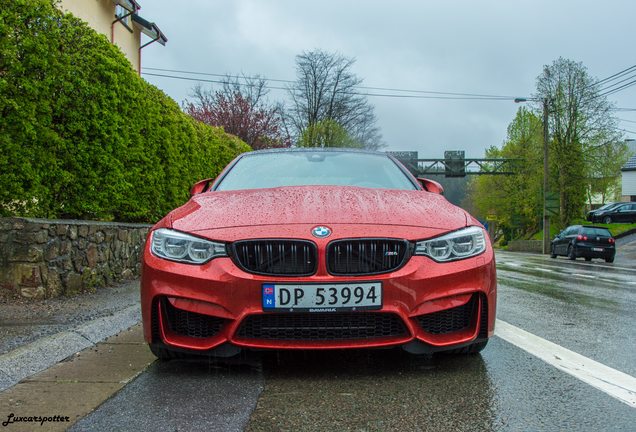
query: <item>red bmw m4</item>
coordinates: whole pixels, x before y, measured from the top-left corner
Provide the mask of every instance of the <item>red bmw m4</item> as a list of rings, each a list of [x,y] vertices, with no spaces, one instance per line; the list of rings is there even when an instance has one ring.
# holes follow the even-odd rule
[[[477,219],[444,199],[441,186],[433,181],[414,178],[398,161],[385,153],[334,149],[279,149],[246,153],[236,158],[215,180],[204,180],[193,186],[189,202],[171,212],[150,230],[143,256],[141,299],[145,339],[157,357],[167,360],[186,352],[225,357],[238,354],[242,349],[322,349],[369,348],[400,346],[414,355],[437,352],[474,353],[483,350],[494,329],[496,302],[495,257],[487,234]]]

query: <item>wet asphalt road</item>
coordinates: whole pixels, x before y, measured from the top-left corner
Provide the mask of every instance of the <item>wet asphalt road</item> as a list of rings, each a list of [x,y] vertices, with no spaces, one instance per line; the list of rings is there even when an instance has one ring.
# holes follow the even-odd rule
[[[135,380],[91,414],[76,424],[72,430],[120,430],[317,431],[456,430],[463,431],[590,430],[635,430],[636,410],[548,364],[495,336],[479,356],[436,356],[431,359],[412,357],[398,350],[282,353],[255,354],[245,358],[245,365],[221,365],[202,360],[183,360],[166,363],[155,362]],[[535,255],[500,253],[498,257],[499,298],[497,318],[630,375],[636,375],[636,267],[558,260]]]

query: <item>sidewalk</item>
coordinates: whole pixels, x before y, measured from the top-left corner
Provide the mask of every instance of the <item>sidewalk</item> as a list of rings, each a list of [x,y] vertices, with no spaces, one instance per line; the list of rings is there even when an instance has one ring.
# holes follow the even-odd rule
[[[45,369],[70,356],[107,338],[133,326],[140,321],[139,294],[139,280],[134,280],[118,286],[102,288],[92,294],[83,294],[75,297],[44,300],[38,301],[0,300],[0,391],[7,389],[23,379]]]

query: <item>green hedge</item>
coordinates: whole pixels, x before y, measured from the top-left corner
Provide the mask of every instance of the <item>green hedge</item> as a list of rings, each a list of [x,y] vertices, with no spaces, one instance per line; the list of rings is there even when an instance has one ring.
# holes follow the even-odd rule
[[[4,0],[0,9],[0,216],[58,217],[129,221],[154,221],[187,199],[190,185],[199,179],[215,176],[233,157],[251,148],[235,137],[224,133],[222,129],[209,127],[188,117],[171,98],[139,77],[123,54],[103,36],[78,19],[57,9],[54,0]]]

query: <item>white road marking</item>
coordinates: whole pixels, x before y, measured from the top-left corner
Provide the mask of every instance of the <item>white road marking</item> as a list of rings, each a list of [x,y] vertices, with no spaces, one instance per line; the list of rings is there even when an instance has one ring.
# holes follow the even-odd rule
[[[577,273],[571,273],[571,276],[581,277],[583,278],[594,279],[598,279],[598,277],[594,275],[585,274]]]
[[[636,378],[581,355],[505,322],[497,319],[496,324],[495,335],[535,356],[549,364],[600,390],[636,409]]]

